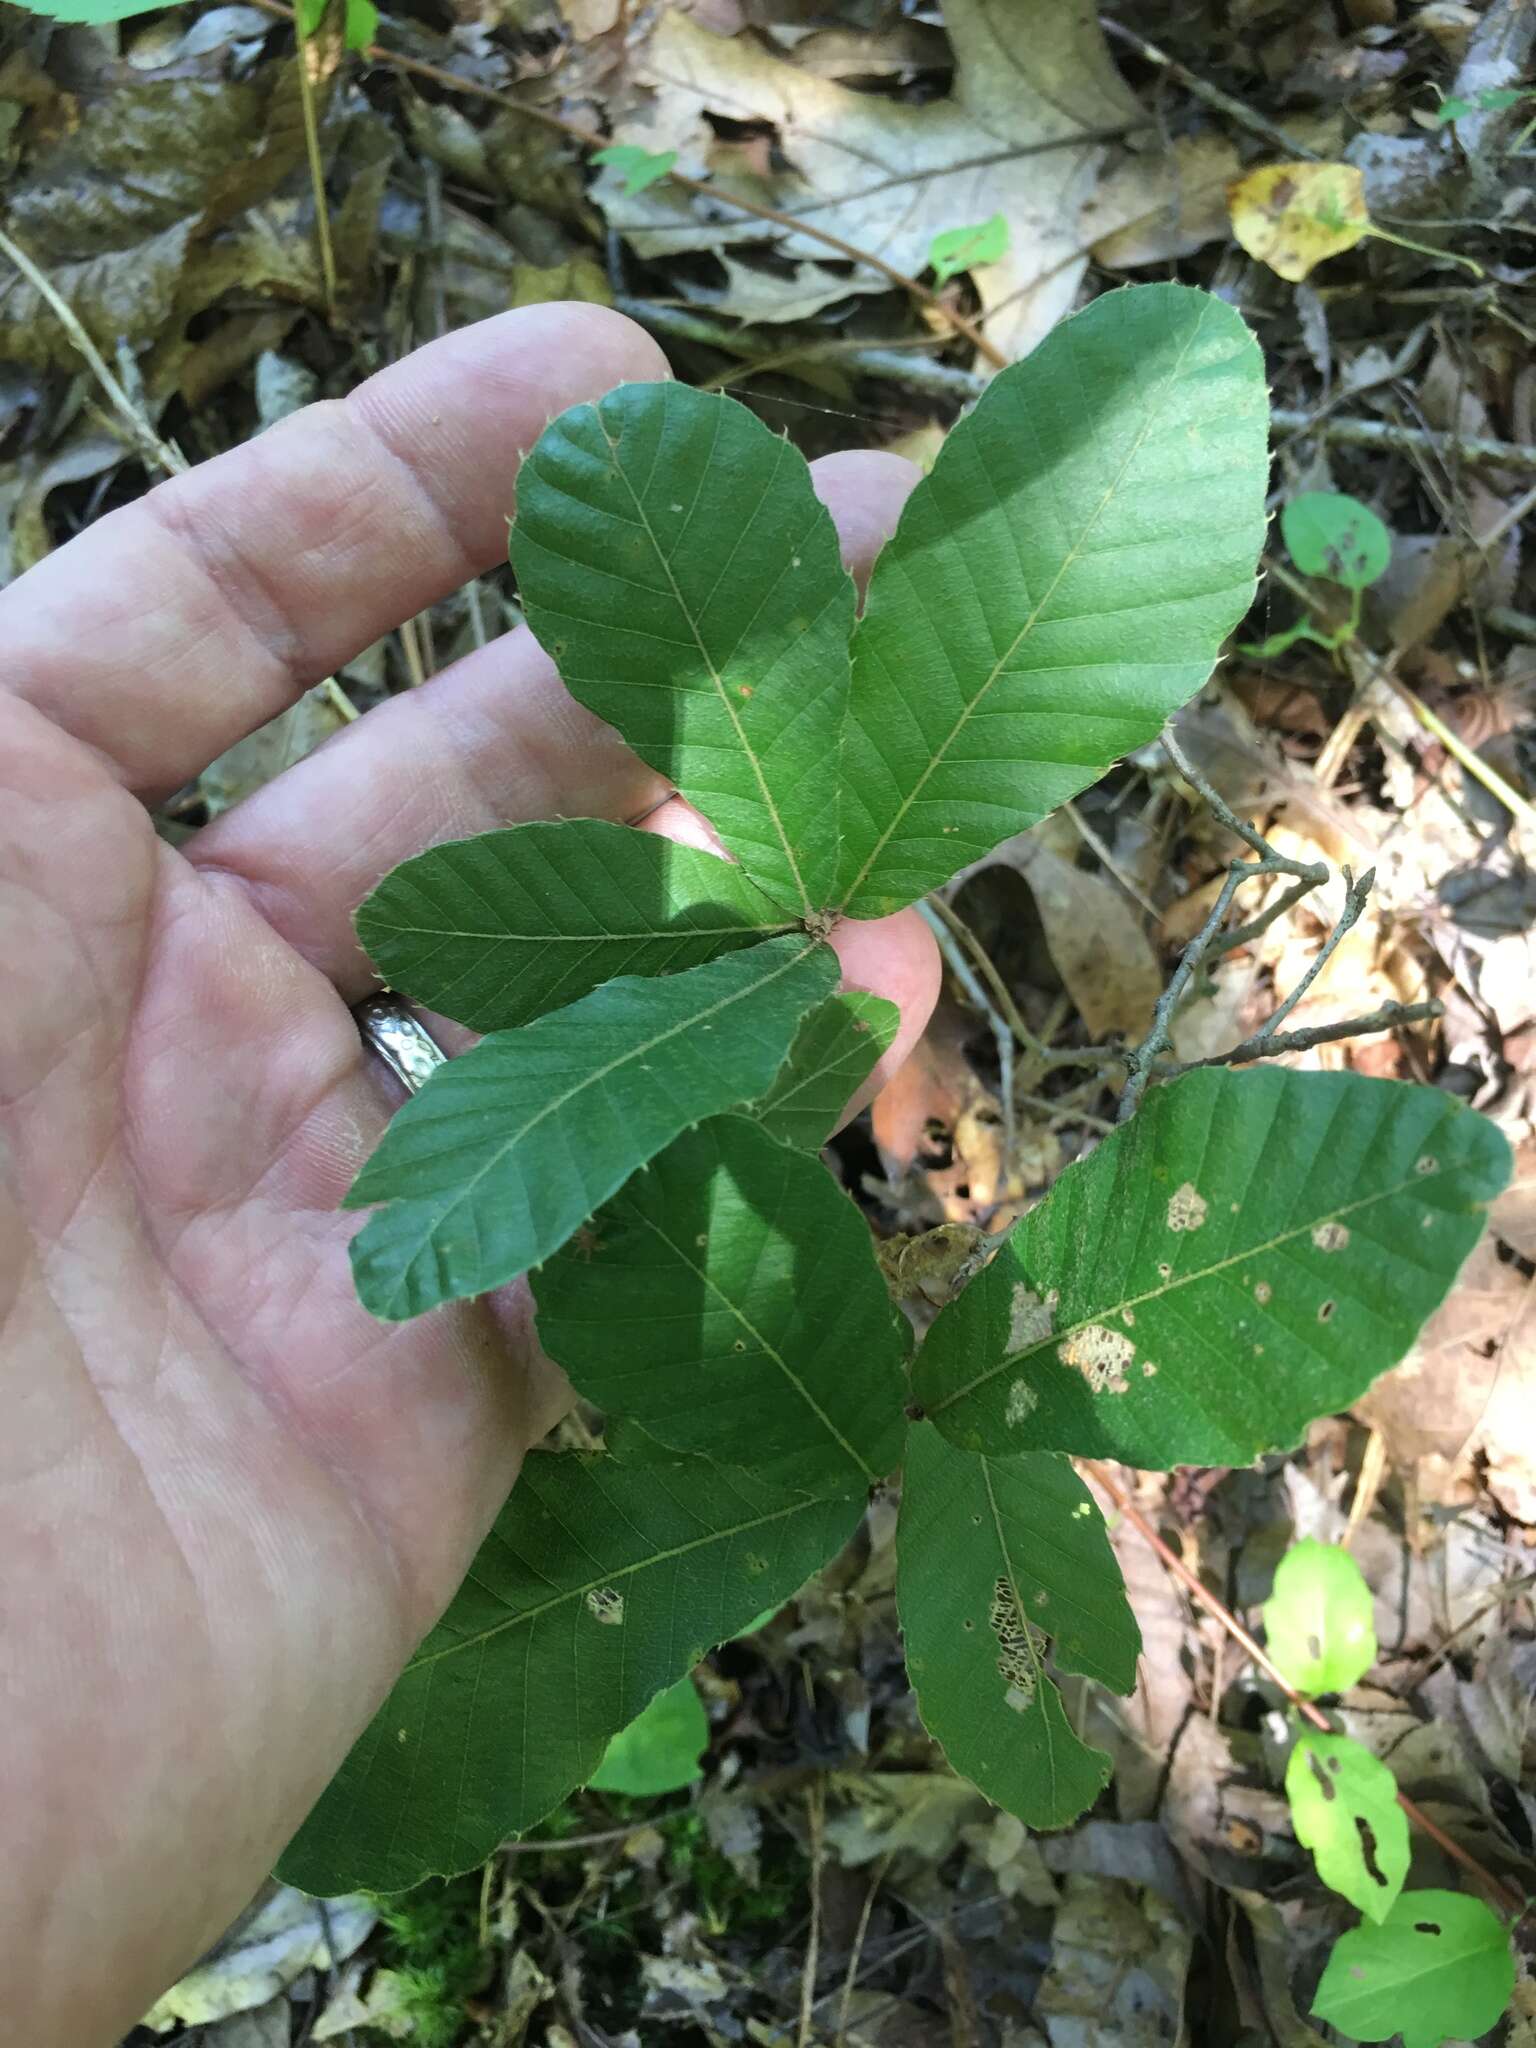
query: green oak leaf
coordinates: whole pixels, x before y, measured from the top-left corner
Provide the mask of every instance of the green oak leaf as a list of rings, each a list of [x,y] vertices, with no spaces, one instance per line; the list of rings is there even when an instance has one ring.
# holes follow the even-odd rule
[[[581,1394],[677,1452],[706,1454],[802,1492],[868,1489],[892,1469],[900,1458],[907,1326],[893,1306],[872,1256],[865,1219],[816,1158],[785,1146],[745,1117],[721,1116],[681,1135],[594,1217],[586,1233],[533,1275],[540,1342]]]
[[[909,1670],[922,1718],[953,1766],[992,1800],[1035,1829],[1065,1826],[1093,1803],[1110,1776],[1111,1758],[1076,1737],[1048,1671],[1046,1658],[1126,1694],[1133,1686],[1141,1640],[1098,1509],[1066,1459],[1042,1453],[992,1459],[960,1451],[925,1422],[909,1430],[897,1537],[898,1605]]]
[[[1469,2040],[1483,2035],[1506,2012],[1515,1986],[1515,1966],[1508,1933],[1488,1907],[1475,1898],[1453,1892],[1426,1890],[1402,1892],[1379,1926],[1367,1923],[1344,1933],[1332,1951],[1313,2004],[1313,2014],[1356,2041],[1374,2043],[1401,2034],[1403,2048],[1437,2048],[1446,2038]]]
[[[861,990],[837,993],[807,1016],[772,1087],[752,1108],[751,1114],[778,1140],[811,1151],[819,1150],[835,1132],[850,1102],[894,1039],[901,1019],[897,1005]]]
[[[801,915],[831,906],[838,853],[841,736],[847,699],[854,594],[830,515],[816,495],[804,457],[736,401],[674,384],[634,384],[562,414],[544,433],[519,471],[511,556],[529,623],[569,689],[702,810],[751,879],[778,903]]]
[[[596,819],[525,824],[436,847],[391,869],[356,913],[359,939],[389,986],[481,1033],[510,1029],[583,997],[612,977],[672,974],[786,929],[786,920],[733,863],[662,837]]]
[[[1250,604],[1265,527],[1267,396],[1261,352],[1239,314],[1209,293],[1163,283],[1109,293],[1057,328],[1026,360],[1002,372],[950,435],[877,562],[854,642],[849,724],[844,748],[843,859],[838,895],[851,915],[870,918],[910,903],[1095,781],[1116,758],[1154,739],[1166,717],[1206,682],[1223,639]]]
[[[1292,560],[1303,574],[1325,578],[1351,590],[1363,590],[1377,580],[1389,566],[1392,546],[1391,531],[1371,509],[1349,495],[1323,492],[1306,492],[1289,499],[1281,511],[1281,531]]]
[[[1354,1558],[1341,1547],[1308,1539],[1288,1549],[1276,1572],[1272,1594],[1263,1609],[1269,1655],[1297,1692],[1310,1697],[1347,1691],[1373,1666],[1378,1652],[1372,1594]]]
[[[1286,1789],[1297,1839],[1312,1852],[1320,1879],[1370,1918],[1382,1920],[1401,1890],[1409,1868],[1411,1854],[1407,1818],[1397,1800],[1396,1782],[1389,1768],[1352,1738],[1302,1730],[1287,1762]]]
[[[1182,1463],[1238,1465],[1297,1442],[1312,1418],[1345,1408],[1406,1353],[1482,1231],[1485,1206],[1508,1180],[1509,1149],[1495,1126],[1443,1092],[1353,1074],[1202,1070],[1150,1092],[1135,1117],[1067,1171],[976,1280],[938,1316],[915,1363],[914,1393],[946,1435],[970,1450],[1053,1449],[1159,1469]]]
[[[801,935],[776,939],[661,979],[621,978],[519,1030],[493,1034],[437,1071],[418,1095],[401,1108],[345,1198],[345,1207],[385,1204],[351,1243],[357,1293],[373,1314],[392,1321],[504,1284],[551,1255],[643,1164],[692,1123],[758,1096],[773,1081],[803,1015],[830,992],[839,971],[834,953]]]
[[[700,1758],[709,1741],[709,1722],[692,1679],[686,1676],[655,1696],[636,1718],[610,1739],[601,1763],[588,1782],[592,1788],[632,1797],[655,1797],[684,1787],[702,1778]]]
[[[767,1603],[787,1598],[846,1541],[864,1509],[864,1494],[826,1500],[787,1495],[704,1460],[629,1470],[609,1456],[534,1453],[442,1621],[428,1636],[280,1861],[283,1879],[322,1896],[361,1887],[387,1892],[476,1867],[506,1836],[532,1827],[599,1769],[610,1739],[717,1644],[743,1628]]]

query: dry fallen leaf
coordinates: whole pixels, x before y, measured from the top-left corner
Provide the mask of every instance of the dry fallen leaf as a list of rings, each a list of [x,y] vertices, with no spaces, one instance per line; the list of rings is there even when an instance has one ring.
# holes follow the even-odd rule
[[[1228,206],[1234,234],[1243,249],[1292,283],[1305,279],[1317,263],[1353,247],[1372,230],[1361,171],[1351,164],[1298,162],[1262,166],[1228,188]]]
[[[676,7],[663,12],[635,64],[644,102],[614,122],[615,139],[654,151],[677,149],[679,169],[813,223],[914,276],[924,268],[935,235],[1002,212],[1009,231],[1008,251],[976,275],[989,335],[1008,356],[1024,354],[1071,306],[1088,257],[1078,218],[1095,185],[1104,146],[1078,141],[1084,131],[1143,126],[1143,111],[1116,71],[1092,13],[1065,0],[1036,0],[1028,36],[1019,36],[998,0],[950,0],[944,17],[957,62],[951,95],[920,105],[851,89],[778,56],[753,35],[713,35]],[[663,182],[630,196],[610,172],[593,189],[593,198],[642,258],[653,261],[766,240],[763,224],[704,204]],[[770,122],[777,148],[761,172],[728,155],[715,123]],[[802,233],[774,231],[775,255],[800,263],[826,262],[827,247]],[[891,288],[878,273],[856,270],[842,279],[842,293]],[[804,318],[807,279],[789,280]],[[760,293],[753,295],[752,318],[764,320]]]
[[[1474,1251],[1454,1289],[1402,1365],[1378,1382],[1356,1408],[1361,1417],[1382,1431],[1394,1464],[1416,1469],[1422,1496],[1431,1501],[1453,1500],[1473,1458],[1481,1455],[1486,1483],[1506,1512],[1523,1522],[1536,1521],[1536,1297],[1518,1266],[1501,1258],[1497,1238],[1490,1231]]]
[[[1118,1035],[1134,1043],[1145,1035],[1163,988],[1163,971],[1145,932],[1145,918],[1115,881],[1075,866],[1028,833],[999,846],[994,857],[1022,873],[1035,899],[1051,957],[1094,1042]]]

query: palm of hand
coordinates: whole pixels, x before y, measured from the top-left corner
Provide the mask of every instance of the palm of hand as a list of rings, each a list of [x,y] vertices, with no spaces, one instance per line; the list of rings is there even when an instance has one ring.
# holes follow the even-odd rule
[[[0,1393],[10,1425],[0,1439],[0,1640],[22,1648],[1,1690],[0,1803],[17,1829],[0,1883],[0,1956],[26,1957],[20,2038],[80,2042],[128,2025],[172,1971],[238,1909],[456,1583],[528,1446],[558,1411],[559,1388],[531,1345],[518,1292],[396,1327],[376,1325],[354,1301],[337,1201],[388,1119],[387,1085],[366,1065],[347,1005],[371,986],[348,915],[380,871],[429,842],[528,815],[638,816],[667,795],[655,776],[570,703],[526,635],[495,643],[410,698],[397,699],[194,841],[185,858],[159,841],[136,793],[173,786],[360,646],[496,557],[516,457],[552,410],[664,366],[638,330],[592,310],[545,308],[469,330],[97,527],[5,595],[0,703]],[[842,949],[851,975],[904,1003],[903,1053],[931,1001],[934,963],[921,927],[908,918],[858,929]],[[857,559],[892,521],[906,483],[897,465],[853,456],[820,478]],[[674,799],[660,828],[693,829]]]

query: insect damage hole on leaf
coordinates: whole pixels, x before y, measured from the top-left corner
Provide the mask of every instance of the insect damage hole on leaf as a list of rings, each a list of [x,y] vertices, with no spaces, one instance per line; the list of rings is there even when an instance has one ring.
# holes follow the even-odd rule
[[[1015,1711],[1022,1712],[1034,1703],[1048,1638],[1022,1612],[1017,1591],[1010,1580],[1002,1576],[996,1580],[987,1622],[1000,1649],[996,1668],[1006,1684],[1005,1703]]]

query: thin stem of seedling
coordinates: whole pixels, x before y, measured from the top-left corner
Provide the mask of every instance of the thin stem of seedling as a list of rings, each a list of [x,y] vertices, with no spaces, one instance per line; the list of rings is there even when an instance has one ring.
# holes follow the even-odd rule
[[[1103,1491],[1121,1517],[1149,1544],[1164,1565],[1283,1693],[1299,1717],[1320,1732],[1330,1734],[1338,1732],[1325,1714],[1297,1691],[1247,1629],[1163,1539],[1108,1470],[1096,1461],[1080,1460],[1080,1469]],[[1525,1913],[1527,1903],[1434,1822],[1409,1796],[1399,1790],[1396,1799],[1405,1816],[1486,1889],[1506,1912],[1519,1918]]]
[[[290,14],[295,31],[298,78],[306,152],[315,210],[317,247],[328,318],[334,321],[337,307],[337,275],[325,186],[325,171],[320,147],[318,118],[310,60],[311,44],[304,17],[305,9],[302,1]]]
[[[1408,250],[1460,264],[1480,280],[1486,276],[1485,268],[1469,257],[1448,249],[1428,245],[1385,229],[1374,223],[1365,231],[1369,236]]]

